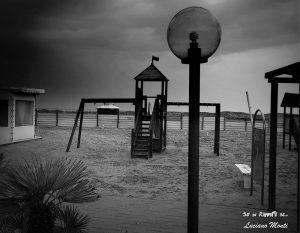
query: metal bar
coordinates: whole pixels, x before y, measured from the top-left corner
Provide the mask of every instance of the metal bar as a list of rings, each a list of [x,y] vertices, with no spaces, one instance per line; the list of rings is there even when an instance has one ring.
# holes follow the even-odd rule
[[[215,116],[215,130],[214,147],[214,153],[218,155],[216,156],[219,156],[220,137],[220,105],[219,103],[216,107]]]
[[[202,116],[201,120],[202,118],[201,125],[201,130],[204,130],[204,116]]]
[[[268,209],[272,211],[274,211],[276,207],[276,168],[277,138],[277,124],[278,92],[278,83],[271,83],[271,106],[270,127],[270,140],[269,157],[270,155],[269,162],[269,188],[268,205]]]
[[[285,132],[286,118],[286,108],[284,105],[284,109],[283,122],[283,139],[282,143],[283,145],[283,149],[285,149]]]
[[[201,50],[197,48],[193,48],[191,42],[191,47],[189,50],[189,115],[189,125],[188,148],[188,229],[187,233],[198,233],[199,199],[199,113],[200,85],[200,64],[198,58],[199,55],[201,55]]]
[[[66,152],[69,152],[72,141],[75,131],[75,129],[76,129],[79,116],[80,113],[83,105],[83,102],[81,101],[77,112],[73,127],[70,138],[69,137],[69,141],[67,147]]]
[[[84,109],[84,104],[85,106],[84,102],[83,104],[80,117],[79,129],[78,138],[77,144],[77,148],[80,148],[81,138],[82,125],[83,121]]]

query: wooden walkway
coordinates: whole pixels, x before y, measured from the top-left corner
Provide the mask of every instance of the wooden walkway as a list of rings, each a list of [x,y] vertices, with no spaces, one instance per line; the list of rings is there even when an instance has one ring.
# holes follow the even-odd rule
[[[186,232],[186,225],[187,203],[180,201],[158,200],[118,197],[103,197],[96,202],[78,205],[80,209],[91,217],[89,233],[182,233]],[[288,217],[243,217],[243,212],[259,213],[268,211],[264,210],[216,205],[200,204],[199,209],[199,233],[220,233],[263,232],[285,232],[296,233],[296,211],[279,211],[288,214]],[[264,224],[269,224],[266,229],[261,228],[257,229],[244,228],[247,222]],[[277,222],[281,224],[287,223],[288,228],[270,228],[269,222]]]

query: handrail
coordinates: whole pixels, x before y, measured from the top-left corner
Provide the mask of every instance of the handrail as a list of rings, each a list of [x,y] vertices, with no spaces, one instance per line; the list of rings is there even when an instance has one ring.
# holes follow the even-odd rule
[[[150,157],[152,157],[153,145],[153,132],[155,132],[154,128],[156,124],[157,115],[158,111],[159,102],[157,98],[155,101],[155,102],[152,113],[150,121],[149,130],[150,136],[150,140],[149,151]]]
[[[141,120],[142,114],[142,105],[140,105],[138,109],[137,117],[136,118],[135,127],[133,131],[132,132],[132,142],[131,155],[133,152],[133,148],[135,147],[138,133],[139,133],[139,128]]]
[[[156,124],[156,122],[158,111],[159,102],[157,98],[155,101],[155,102],[152,113],[150,121],[150,125],[149,126],[150,130],[154,131],[153,130],[153,128]]]

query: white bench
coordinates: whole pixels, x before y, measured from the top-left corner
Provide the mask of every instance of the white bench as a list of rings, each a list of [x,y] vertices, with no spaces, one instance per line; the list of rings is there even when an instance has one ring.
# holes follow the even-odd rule
[[[251,184],[251,169],[248,165],[244,164],[235,164],[235,165],[241,173],[243,177],[244,184],[244,188],[250,188]]]

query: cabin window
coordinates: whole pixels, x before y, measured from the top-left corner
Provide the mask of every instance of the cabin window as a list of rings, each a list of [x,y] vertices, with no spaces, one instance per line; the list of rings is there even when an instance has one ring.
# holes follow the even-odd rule
[[[0,100],[0,127],[8,127],[8,100]]]
[[[33,101],[21,100],[16,100],[15,120],[15,126],[20,126],[33,125],[33,119],[34,107],[34,103]]]

